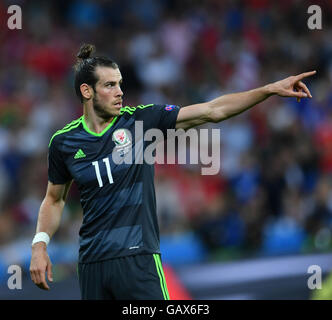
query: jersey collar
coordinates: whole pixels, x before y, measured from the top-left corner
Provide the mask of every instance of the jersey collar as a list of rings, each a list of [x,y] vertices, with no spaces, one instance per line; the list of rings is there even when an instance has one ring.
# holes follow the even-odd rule
[[[83,127],[88,133],[94,136],[100,137],[104,135],[113,125],[117,119],[117,116],[113,118],[113,120],[111,122],[102,132],[98,133],[91,131],[88,127],[85,121],[85,119],[84,114],[82,117],[82,121]]]

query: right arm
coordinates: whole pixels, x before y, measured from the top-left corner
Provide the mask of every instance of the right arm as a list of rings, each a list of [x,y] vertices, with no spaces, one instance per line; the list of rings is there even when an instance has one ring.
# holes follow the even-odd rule
[[[307,77],[314,75],[317,71],[311,71],[296,76],[292,76],[276,82],[248,91],[224,95],[208,102],[187,106],[180,109],[177,119],[176,125],[176,129],[181,128],[185,130],[209,122],[217,123],[237,115],[263,101],[272,95],[278,95],[284,97],[296,97],[298,101],[302,98],[308,97],[312,98],[310,91],[301,80]]]
[[[41,232],[46,232],[49,236],[51,238],[59,227],[61,218],[65,203],[72,181],[70,181],[65,184],[54,184],[50,182],[48,183],[46,195],[41,205],[39,212],[37,224],[36,233]],[[45,278],[45,273],[47,270],[47,276],[49,281],[52,281],[52,265],[46,250],[46,244],[43,242],[37,242],[32,247],[30,270],[31,279],[39,288],[49,290],[49,287]]]

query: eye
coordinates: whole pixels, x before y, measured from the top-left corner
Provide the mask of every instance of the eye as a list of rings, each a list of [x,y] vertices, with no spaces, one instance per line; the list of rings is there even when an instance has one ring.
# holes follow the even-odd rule
[[[117,82],[107,82],[105,85],[105,87],[109,88],[116,87],[118,85],[120,88],[122,84],[122,81],[120,81],[117,85]]]

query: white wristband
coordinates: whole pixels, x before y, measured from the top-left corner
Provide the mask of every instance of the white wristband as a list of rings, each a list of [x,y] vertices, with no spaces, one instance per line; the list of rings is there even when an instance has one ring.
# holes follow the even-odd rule
[[[33,245],[37,242],[45,242],[47,247],[50,240],[50,239],[49,235],[45,232],[40,232],[36,234],[33,239],[32,244]]]

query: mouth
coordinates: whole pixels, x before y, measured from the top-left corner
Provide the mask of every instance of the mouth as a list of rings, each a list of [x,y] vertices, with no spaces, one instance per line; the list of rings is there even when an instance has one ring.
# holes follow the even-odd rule
[[[121,108],[122,106],[122,101],[120,101],[114,104],[114,106],[118,107],[116,108]]]

